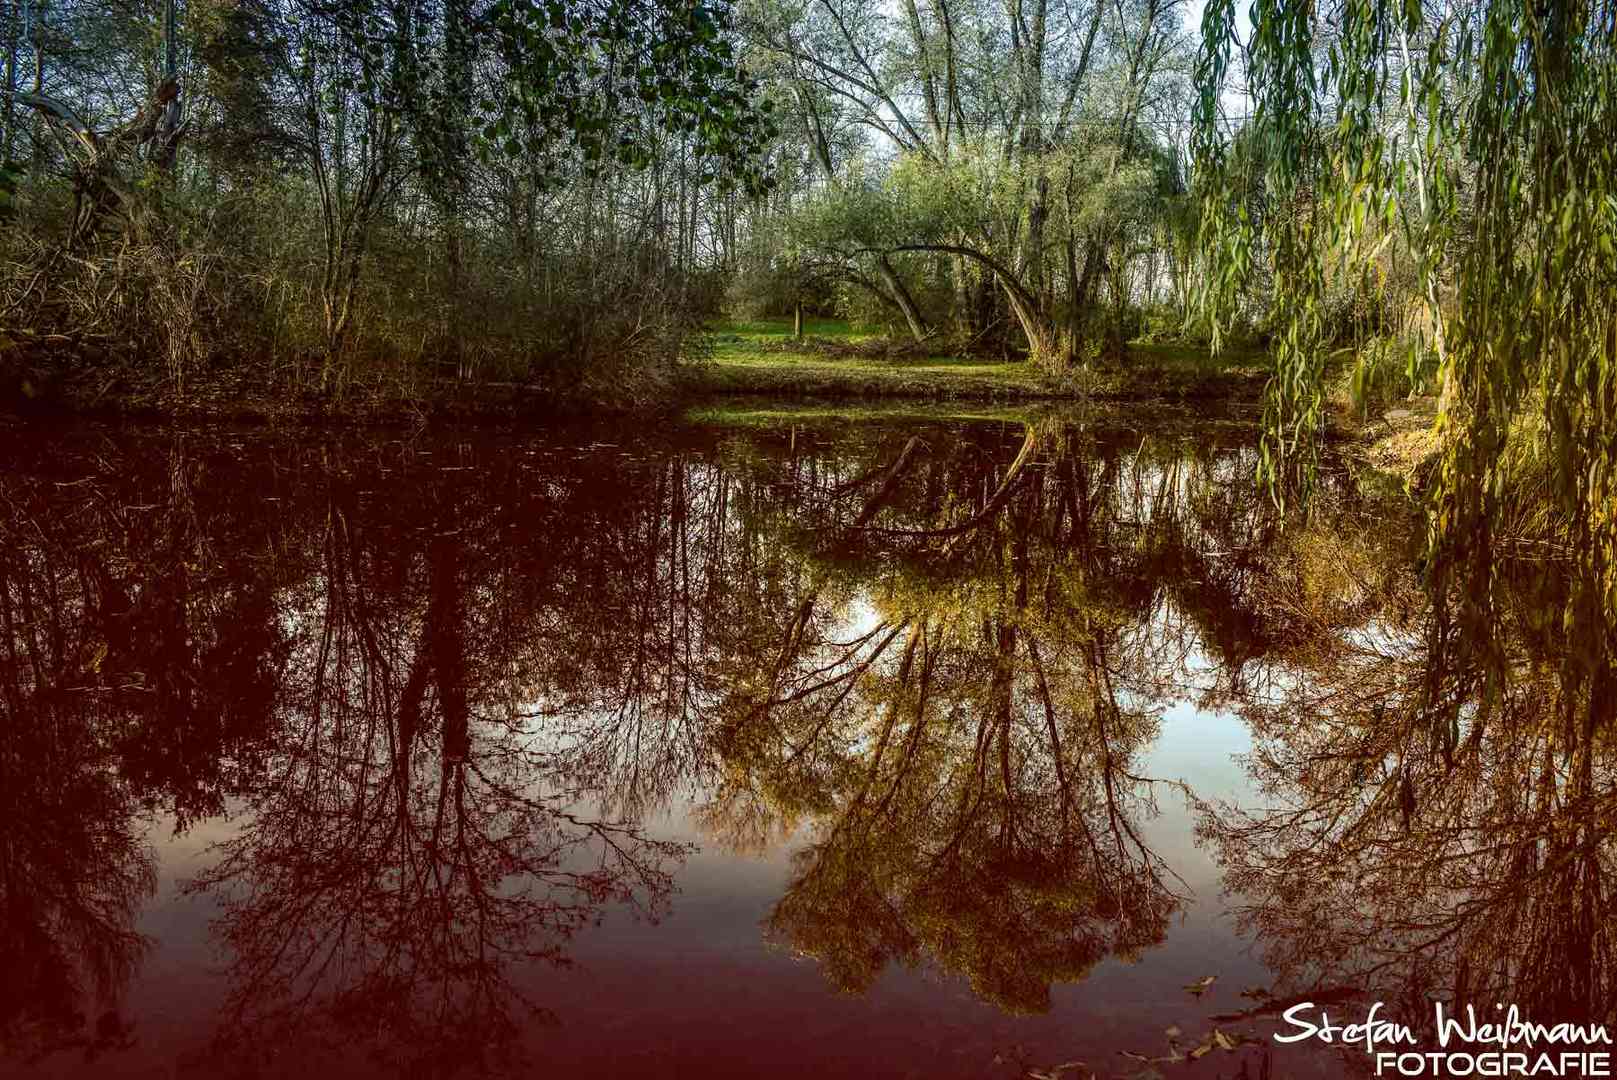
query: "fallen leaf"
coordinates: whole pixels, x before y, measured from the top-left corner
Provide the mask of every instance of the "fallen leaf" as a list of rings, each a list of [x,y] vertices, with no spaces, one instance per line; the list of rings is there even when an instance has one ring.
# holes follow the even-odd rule
[[[1213,1048],[1211,1043],[1203,1043],[1190,1051],[1188,1056],[1191,1061],[1197,1060],[1211,1052]]]
[[[1194,983],[1186,985],[1184,989],[1198,997],[1206,991],[1216,980],[1216,975],[1210,975],[1201,979]]]
[[[1226,1051],[1232,1051],[1236,1049],[1238,1044],[1226,1034],[1220,1030],[1215,1029],[1212,1035],[1212,1040],[1215,1045]]]
[[[1170,1040],[1178,1038],[1182,1033],[1181,1029],[1176,1024],[1166,1029],[1165,1034]]]
[[[1033,1080],[1061,1080],[1061,1074],[1065,1072],[1082,1069],[1088,1069],[1084,1062],[1074,1060],[1052,1066],[1043,1071],[1030,1069],[1026,1075]]]

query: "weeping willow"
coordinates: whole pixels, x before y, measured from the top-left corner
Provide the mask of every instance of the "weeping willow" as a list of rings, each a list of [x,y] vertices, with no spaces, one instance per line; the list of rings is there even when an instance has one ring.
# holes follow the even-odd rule
[[[1203,245],[1214,268],[1200,298],[1215,326],[1230,319],[1260,269],[1271,274],[1275,327],[1259,476],[1280,501],[1307,496],[1323,419],[1327,286],[1373,276],[1390,243],[1409,259],[1417,287],[1407,307],[1411,363],[1434,361],[1441,457],[1429,494],[1429,577],[1440,614],[1435,632],[1438,649],[1486,653],[1497,640],[1496,577],[1501,573],[1504,523],[1520,505],[1520,461],[1531,458],[1544,479],[1532,492],[1558,527],[1570,571],[1556,602],[1567,652],[1562,718],[1588,730],[1613,714],[1617,647],[1617,0],[1487,0],[1423,5],[1422,0],[1340,0],[1330,8],[1287,0],[1254,0],[1250,40],[1239,42],[1233,0],[1208,0],[1198,67],[1194,127]],[[1497,665],[1480,665],[1475,699],[1484,711],[1497,695]],[[1247,100],[1232,93],[1232,60],[1244,56]],[[1250,114],[1245,125],[1232,125],[1226,116],[1235,100]]]

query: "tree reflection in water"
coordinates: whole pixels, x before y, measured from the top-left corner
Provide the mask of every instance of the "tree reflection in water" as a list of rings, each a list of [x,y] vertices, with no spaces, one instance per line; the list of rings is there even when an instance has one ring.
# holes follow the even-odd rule
[[[138,963],[142,942],[131,926],[154,881],[151,859],[139,842],[142,808],[168,812],[182,831],[200,818],[240,809],[241,826],[189,889],[216,898],[231,987],[216,1048],[235,1069],[286,1050],[359,1045],[413,1071],[449,1072],[496,1058],[537,1011],[509,977],[519,961],[565,962],[565,939],[615,905],[654,917],[665,908],[685,846],[648,837],[631,819],[589,811],[577,774],[601,767],[598,748],[536,730],[558,701],[563,712],[604,711],[615,695],[640,694],[568,665],[604,659],[583,646],[596,628],[571,616],[590,610],[569,579],[589,561],[568,547],[587,535],[597,557],[662,515],[662,506],[596,500],[584,475],[561,475],[525,500],[489,498],[460,466],[414,468],[395,499],[375,500],[380,484],[412,469],[398,450],[258,447],[242,461],[227,443],[194,452],[184,445],[111,462],[98,442],[67,464],[34,461],[5,482],[6,710],[4,799],[17,803],[5,833],[7,958],[36,978],[7,982],[5,1048],[31,1054],[73,1041],[88,991],[112,1002]],[[560,543],[540,532],[513,544],[515,526],[543,525],[547,513],[566,523]],[[638,603],[637,582],[622,581],[607,602]],[[120,1032],[110,1013],[101,1035]]]
[[[1537,594],[1555,583],[1523,573],[1495,609],[1502,619],[1490,635],[1500,650],[1451,665],[1433,657],[1432,613],[1421,603],[1393,604],[1385,617],[1354,634],[1324,618],[1307,628],[1293,657],[1270,674],[1269,692],[1240,701],[1256,741],[1248,766],[1272,807],[1261,811],[1227,805],[1205,807],[1200,830],[1217,848],[1244,922],[1280,979],[1276,996],[1287,1000],[1325,985],[1352,987],[1367,998],[1398,1002],[1400,1017],[1432,1028],[1434,999],[1491,1015],[1495,1003],[1513,1004],[1538,1021],[1617,1024],[1617,908],[1612,893],[1617,884],[1617,778],[1611,738],[1614,703],[1562,680],[1560,628],[1545,625],[1540,612],[1561,610]]]
[[[448,526],[450,516],[403,567],[387,565],[398,553],[369,547],[355,520],[329,526],[319,599],[299,611],[304,624],[292,654],[294,695],[280,718],[277,748],[247,796],[251,818],[190,888],[222,895],[218,932],[233,954],[227,1045],[271,1043],[286,1030],[308,1037],[311,1018],[330,1019],[341,1036],[364,1031],[388,1059],[436,1073],[478,1063],[508,1048],[526,1020],[546,1015],[509,977],[519,961],[565,962],[565,940],[617,904],[655,917],[666,904],[683,847],[650,839],[633,823],[593,817],[574,806],[574,796],[499,676],[511,668],[505,640],[495,635],[474,645],[475,614]],[[511,585],[493,574],[481,582],[491,601]],[[368,574],[379,572],[400,587],[393,592]],[[421,612],[413,642],[405,620]]]
[[[127,1043],[129,1035],[121,1015],[122,991],[149,944],[131,928],[138,908],[153,892],[156,877],[152,857],[141,837],[130,792],[112,770],[113,753],[98,725],[84,722],[72,699],[93,692],[78,682],[94,664],[98,648],[81,640],[52,639],[44,630],[57,598],[39,595],[8,573],[18,604],[0,612],[10,630],[0,720],[0,972],[0,1051],[32,1061],[58,1049],[81,1048],[90,1056]]]
[[[1186,646],[1153,626],[1166,602],[1156,564],[1183,556],[1183,498],[1198,465],[1164,467],[1138,454],[1130,467],[1054,425],[1028,431],[1011,463],[986,452],[923,465],[905,489],[889,473],[846,528],[837,567],[842,579],[869,580],[867,626],[847,626],[844,609],[812,587],[779,635],[779,653],[756,658],[767,678],[731,698],[721,728],[726,777],[707,813],[718,823],[757,820],[760,805],[790,820],[813,820],[812,840],[794,855],[794,877],[768,921],[770,934],[821,960],[834,983],[849,991],[865,990],[888,963],[927,960],[968,977],[976,993],[1010,1010],[1043,1011],[1053,983],[1079,981],[1107,955],[1130,957],[1162,941],[1178,902],[1172,873],[1140,837],[1138,819],[1153,812],[1151,781],[1138,775],[1138,756],[1155,735],[1166,666],[1182,665]],[[939,500],[940,478],[955,482]]]
[[[160,812],[182,829],[232,810],[236,829],[189,888],[219,904],[215,931],[231,981],[216,1049],[239,1067],[291,1046],[370,1051],[403,1070],[442,1074],[495,1063],[551,1002],[532,998],[529,964],[566,964],[572,935],[615,909],[662,915],[687,852],[647,822],[687,804],[712,842],[747,851],[794,843],[789,880],[763,927],[770,939],[817,959],[835,987],[862,992],[891,964],[935,965],[1007,1011],[1046,1010],[1052,987],[1162,943],[1189,890],[1146,839],[1159,799],[1196,795],[1145,771],[1163,711],[1177,701],[1242,714],[1255,734],[1252,768],[1268,810],[1203,804],[1200,823],[1277,978],[1271,1004],[1302,990],[1373,987],[1405,1002],[1432,993],[1513,1000],[1555,1019],[1610,1015],[1611,741],[1590,689],[1564,693],[1556,636],[1536,624],[1525,592],[1489,668],[1436,663],[1405,529],[1337,479],[1312,523],[1284,528],[1251,484],[1251,456],[1204,435],[1096,435],[1063,418],[1022,425],[842,428],[827,448],[808,434],[684,432],[638,456],[511,440],[478,446],[203,440],[84,444],[54,463],[25,456],[4,483],[5,710],[0,791],[11,827],[0,841],[8,982],[0,1022],[8,1050],[124,1040],[115,1011],[99,1036],[85,1031],[88,1001],[108,1012],[142,953],[133,922],[154,880],[144,823]]]
[[[96,509],[87,503],[73,519],[38,513],[38,497],[52,482],[20,472],[0,478],[0,790],[0,1019],[0,1054],[30,1061],[65,1048],[82,1049],[87,1057],[128,1044],[132,1035],[123,1016],[123,991],[150,944],[132,928],[139,908],[153,893],[157,874],[139,817],[142,787],[121,772],[122,748],[141,739],[144,705],[164,692],[138,674],[144,663],[127,636],[107,632],[110,610],[157,627],[172,611],[127,595],[110,571],[141,545],[172,540],[169,522],[128,534],[126,546],[80,547],[71,533],[95,528]],[[175,768],[176,789],[187,794],[197,788]]]

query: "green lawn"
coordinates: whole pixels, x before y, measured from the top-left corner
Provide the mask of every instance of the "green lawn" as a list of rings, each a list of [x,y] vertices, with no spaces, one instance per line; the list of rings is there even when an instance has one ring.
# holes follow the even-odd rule
[[[858,332],[841,319],[805,318],[805,344],[794,344],[790,318],[719,322],[709,329],[709,362],[700,366],[696,377],[699,388],[717,393],[743,393],[768,396],[956,398],[995,399],[1063,396],[1024,361],[998,362],[947,356],[881,355],[881,336]],[[867,351],[853,352],[851,347],[864,345]]]
[[[1131,342],[1127,347],[1130,365],[1176,372],[1209,374],[1243,370],[1267,369],[1267,358],[1264,349],[1241,346],[1227,346],[1216,358],[1206,348],[1175,344]]]
[[[717,394],[745,394],[763,397],[890,398],[991,401],[1082,398],[1249,397],[1262,356],[1226,354],[1215,359],[1204,350],[1176,346],[1134,345],[1125,364],[1093,372],[1085,371],[1060,384],[1048,378],[1026,361],[915,354],[906,350],[885,353],[881,336],[858,332],[841,319],[805,318],[805,342],[793,342],[790,318],[771,318],[746,321],[725,321],[709,326],[706,361],[694,366],[689,376],[696,391]]]
[[[714,336],[720,338],[735,338],[738,342],[777,343],[789,340],[792,335],[792,320],[787,317],[766,317],[753,320],[728,320],[714,324],[710,329]],[[853,342],[868,340],[878,336],[854,330],[845,320],[806,316],[804,320],[806,336],[812,338],[827,338],[840,341]]]

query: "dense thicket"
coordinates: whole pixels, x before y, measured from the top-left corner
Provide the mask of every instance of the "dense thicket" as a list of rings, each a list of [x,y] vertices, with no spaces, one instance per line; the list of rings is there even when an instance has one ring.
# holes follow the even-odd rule
[[[763,155],[772,127],[736,59],[725,6],[652,0],[518,3],[502,0],[198,0],[182,7],[66,0],[6,7],[0,17],[8,89],[0,138],[7,228],[0,256],[0,318],[14,347],[48,375],[72,357],[114,356],[182,395],[198,375],[228,369],[266,384],[340,395],[361,388],[411,389],[443,376],[515,380],[560,389],[617,386],[666,362],[732,236],[714,227],[716,208],[764,188]]]

